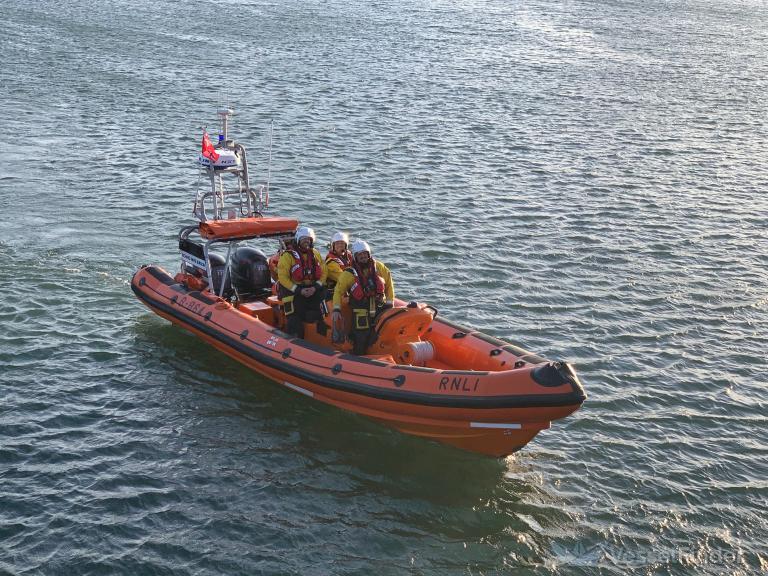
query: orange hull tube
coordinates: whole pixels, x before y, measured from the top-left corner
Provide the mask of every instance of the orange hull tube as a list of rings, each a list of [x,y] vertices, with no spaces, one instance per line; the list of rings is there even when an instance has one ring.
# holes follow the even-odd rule
[[[468,365],[480,366],[481,370],[460,370],[409,366],[356,356],[308,341],[292,337],[207,292],[190,291],[160,268],[150,266],[141,268],[134,276],[131,286],[138,298],[158,315],[190,331],[226,354],[272,380],[319,401],[369,417],[406,433],[431,439],[467,450],[496,457],[508,455],[522,448],[553,420],[565,417],[577,410],[585,399],[585,394],[575,375],[566,382],[538,382],[533,372],[546,361],[512,345],[466,329],[445,321],[434,320],[427,336],[436,350],[438,365],[441,357],[467,359]]]

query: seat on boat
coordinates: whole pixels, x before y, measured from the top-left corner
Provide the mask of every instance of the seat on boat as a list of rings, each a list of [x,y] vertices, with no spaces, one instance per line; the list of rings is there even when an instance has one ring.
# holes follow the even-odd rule
[[[239,302],[237,305],[237,309],[252,316],[257,318],[266,323],[273,326],[275,323],[275,314],[272,306],[267,302],[258,300],[247,302]]]

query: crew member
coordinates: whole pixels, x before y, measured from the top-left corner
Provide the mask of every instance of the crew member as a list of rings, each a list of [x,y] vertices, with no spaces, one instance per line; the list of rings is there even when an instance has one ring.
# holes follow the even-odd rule
[[[352,264],[339,277],[333,296],[333,322],[335,326],[342,322],[341,305],[343,295],[349,293],[349,304],[353,314],[353,319],[350,337],[353,342],[353,353],[362,356],[373,342],[374,318],[378,312],[393,305],[394,297],[394,287],[389,269],[383,263],[373,259],[369,245],[364,241],[358,239],[351,244]]]
[[[295,236],[296,247],[287,250],[281,255],[278,264],[278,294],[282,301],[287,323],[286,332],[292,335],[304,338],[304,322],[317,322],[319,332],[325,335],[326,328],[321,311],[324,304],[325,288],[324,286],[327,274],[325,263],[318,250],[314,249],[315,234],[313,229],[303,226],[297,229]]]
[[[337,283],[340,276],[344,270],[352,265],[352,256],[348,248],[349,239],[347,234],[343,232],[337,232],[332,236],[329,251],[325,258],[327,269],[326,290],[327,288],[326,299],[330,300],[333,296],[334,288]]]
[[[278,279],[278,273],[277,271],[279,260],[283,253],[287,250],[294,249],[295,241],[294,235],[281,237],[279,239],[279,246],[278,251],[269,258],[268,263],[271,276],[276,283]]]

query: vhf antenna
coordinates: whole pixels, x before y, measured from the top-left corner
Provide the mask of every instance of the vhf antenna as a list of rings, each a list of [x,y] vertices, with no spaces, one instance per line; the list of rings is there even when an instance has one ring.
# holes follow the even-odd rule
[[[268,173],[266,187],[266,201],[265,206],[268,207],[269,203],[269,190],[271,174],[272,149],[273,145],[273,130],[274,120],[272,119],[270,123],[270,135],[269,152],[268,169]]]

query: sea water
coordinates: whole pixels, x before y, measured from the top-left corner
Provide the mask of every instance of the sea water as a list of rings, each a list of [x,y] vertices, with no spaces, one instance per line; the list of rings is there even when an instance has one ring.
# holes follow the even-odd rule
[[[0,6],[0,288],[0,574],[25,574],[296,574],[759,574],[768,568],[767,416],[768,362],[768,127],[768,7],[758,0],[574,1],[168,1],[1,1]],[[146,310],[129,290],[130,277],[142,263],[178,270],[177,233],[191,221],[201,130],[216,134],[216,107],[223,102],[235,108],[231,134],[248,147],[253,184],[267,181],[270,123],[274,124],[269,214],[292,216],[315,228],[323,244],[338,228],[365,239],[393,272],[398,297],[430,302],[444,317],[575,365],[590,397],[579,412],[544,431],[520,453],[498,461],[411,437],[316,402],[270,382]]]

